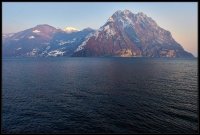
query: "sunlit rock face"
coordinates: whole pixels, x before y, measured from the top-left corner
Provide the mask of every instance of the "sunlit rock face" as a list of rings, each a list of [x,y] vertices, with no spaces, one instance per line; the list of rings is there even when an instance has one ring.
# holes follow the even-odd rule
[[[143,13],[134,14],[128,10],[122,11],[118,10],[110,17],[105,24],[92,35],[89,36],[84,43],[80,45],[73,55],[76,56],[111,56],[134,57],[194,57],[191,53],[185,51],[182,46],[175,41],[172,36],[170,32],[158,26],[154,20]]]

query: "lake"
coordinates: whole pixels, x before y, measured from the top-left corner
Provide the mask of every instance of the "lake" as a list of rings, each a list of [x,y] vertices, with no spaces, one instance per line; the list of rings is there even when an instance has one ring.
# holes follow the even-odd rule
[[[118,57],[108,58],[75,58],[58,57],[56,58],[6,58],[2,60],[2,133],[198,133],[198,73],[197,71],[198,67],[197,59],[178,59],[156,58],[122,58]]]

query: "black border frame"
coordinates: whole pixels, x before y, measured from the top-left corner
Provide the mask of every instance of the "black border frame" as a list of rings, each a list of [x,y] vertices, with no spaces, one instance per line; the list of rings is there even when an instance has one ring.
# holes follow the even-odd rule
[[[197,49],[198,47],[197,55],[198,53],[196,60],[197,58],[198,63],[197,65],[198,70],[197,74],[198,78],[197,77],[198,87],[197,85],[198,91],[198,120],[198,124],[200,127],[199,122],[200,122],[199,115],[199,96],[200,98],[199,91],[199,48],[200,50],[199,45],[199,1],[197,0],[175,0],[177,1],[169,0],[165,0],[161,1],[157,0],[139,0],[108,0],[109,1],[103,0],[94,0],[96,1],[87,0],[83,1],[85,0],[56,0],[58,1],[49,0],[45,1],[45,0],[13,0],[2,0],[1,5],[1,7],[2,7],[2,3],[13,2],[45,2],[173,2],[197,2],[198,8],[197,6],[198,22],[198,33],[197,31],[198,39],[198,44]],[[1,124],[2,122],[2,78],[3,80],[2,75],[2,46],[0,47],[1,57],[1,89],[1,109]],[[84,134],[109,134],[107,133],[81,133]],[[137,133],[140,134],[153,134],[151,133]],[[2,133],[2,125],[1,127],[1,134],[5,134],[6,133]],[[156,133],[159,134],[170,134],[168,133]],[[198,133],[195,134],[199,134],[199,127],[198,129]],[[79,133],[71,133],[74,134],[81,134]],[[3,9],[1,8],[1,13],[2,11],[3,13]],[[1,31],[3,26],[1,24]],[[2,37],[1,39],[1,45],[2,43]],[[2,18],[2,13],[1,14],[1,20]],[[111,133],[114,134],[119,134],[117,133]],[[47,134],[45,133],[40,133],[43,134]],[[65,133],[68,134],[72,134],[70,133]],[[29,134],[33,134],[35,133],[31,133]],[[2,24],[2,19],[1,22]],[[53,133],[48,133],[51,134]],[[180,133],[175,133],[178,134]]]

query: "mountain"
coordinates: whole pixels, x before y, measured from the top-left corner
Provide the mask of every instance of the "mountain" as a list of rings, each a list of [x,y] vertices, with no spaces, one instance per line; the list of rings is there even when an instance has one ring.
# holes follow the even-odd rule
[[[195,57],[190,53],[185,51],[182,46],[175,41],[169,31],[165,30],[159,26],[157,24],[153,19],[141,12],[136,14],[134,14],[128,10],[123,10],[125,11],[118,10],[110,17],[104,25],[93,34],[91,35],[80,45],[78,47],[73,55],[74,56],[113,56],[128,57],[132,56],[137,57]]]
[[[3,56],[7,57],[14,56],[25,56],[23,57],[31,56],[35,57],[39,56],[43,57],[54,56],[107,56],[132,57],[194,57],[192,54],[184,50],[182,46],[174,40],[170,32],[162,28],[151,18],[141,12],[135,14],[127,10],[118,10],[110,17],[104,25],[97,30],[92,29],[88,28],[82,30],[78,30],[72,27],[67,27],[63,30],[46,24],[38,25],[34,27],[17,33],[3,34]]]
[[[57,29],[51,26],[46,24],[41,24],[43,25],[38,25],[32,28],[16,33],[8,34],[4,34],[3,37],[3,56],[8,56],[6,57],[13,56],[71,56],[75,50],[85,39],[90,33],[91,33],[95,31],[92,29],[84,29],[80,31],[67,32],[63,30],[59,29]]]

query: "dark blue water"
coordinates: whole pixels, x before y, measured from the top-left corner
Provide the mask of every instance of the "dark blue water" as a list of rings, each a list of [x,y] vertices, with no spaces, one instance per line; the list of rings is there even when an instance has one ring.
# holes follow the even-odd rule
[[[3,59],[2,94],[2,132],[5,133],[198,133],[198,86],[197,59],[162,59],[140,58],[11,58],[9,59]]]

